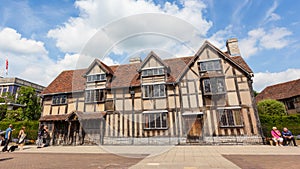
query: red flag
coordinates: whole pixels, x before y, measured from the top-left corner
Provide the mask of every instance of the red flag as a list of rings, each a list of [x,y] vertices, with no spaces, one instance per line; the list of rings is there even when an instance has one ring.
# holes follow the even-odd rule
[[[8,74],[8,59],[6,59],[6,74]]]

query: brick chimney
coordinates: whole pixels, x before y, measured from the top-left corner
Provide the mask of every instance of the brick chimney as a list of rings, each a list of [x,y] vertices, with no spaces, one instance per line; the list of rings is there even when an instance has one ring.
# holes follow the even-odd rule
[[[228,53],[232,56],[239,56],[241,55],[240,52],[238,45],[238,41],[237,38],[232,38],[230,39],[229,39],[226,41],[226,45]]]
[[[130,64],[141,63],[142,61],[140,57],[132,57],[134,58],[130,58],[129,62]]]

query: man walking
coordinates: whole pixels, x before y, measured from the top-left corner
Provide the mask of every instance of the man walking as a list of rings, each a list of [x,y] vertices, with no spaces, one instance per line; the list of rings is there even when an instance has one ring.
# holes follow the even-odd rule
[[[6,130],[5,136],[5,140],[4,140],[5,142],[4,146],[2,150],[3,152],[8,151],[8,145],[11,139],[12,135],[13,127],[11,123],[8,128]]]

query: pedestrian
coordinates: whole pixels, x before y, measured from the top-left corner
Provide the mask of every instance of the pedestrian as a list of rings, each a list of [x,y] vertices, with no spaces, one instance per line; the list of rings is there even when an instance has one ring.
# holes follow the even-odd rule
[[[44,147],[45,147],[49,146],[50,140],[50,136],[48,128],[49,127],[45,125],[44,127],[43,140]]]
[[[40,148],[44,146],[43,141],[44,131],[45,133],[44,125],[42,124],[39,129],[38,133],[37,148]]]
[[[4,143],[5,141],[4,146],[2,150],[3,152],[8,151],[8,145],[12,137],[12,135],[13,127],[11,123],[8,128],[6,130],[4,141]]]
[[[23,147],[25,143],[25,139],[26,135],[25,131],[25,127],[23,126],[19,132],[18,139],[18,145],[20,146],[20,150],[23,150]]]
[[[284,126],[282,133],[282,134],[284,141],[283,141],[285,146],[286,145],[287,145],[288,140],[289,141],[293,141],[294,146],[298,146],[297,145],[295,141],[295,139],[291,131],[290,131],[285,127]]]

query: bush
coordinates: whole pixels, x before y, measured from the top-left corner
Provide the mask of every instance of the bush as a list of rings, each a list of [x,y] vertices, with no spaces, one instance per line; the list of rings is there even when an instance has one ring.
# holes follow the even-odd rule
[[[276,126],[281,132],[283,128],[286,127],[292,132],[294,136],[296,136],[300,134],[300,115],[279,116],[277,115],[272,116],[264,114],[260,114],[259,116],[263,131],[264,136],[267,137],[271,137],[271,136],[270,132],[273,126]]]
[[[38,121],[25,121],[17,122],[1,121],[0,124],[0,128],[2,131],[7,129],[10,123],[11,124],[12,124],[14,129],[15,129],[12,134],[12,138],[17,138],[18,136],[18,134],[22,126],[25,126],[26,128],[25,133],[27,134],[26,139],[32,140],[36,140],[37,138],[39,123]]]

